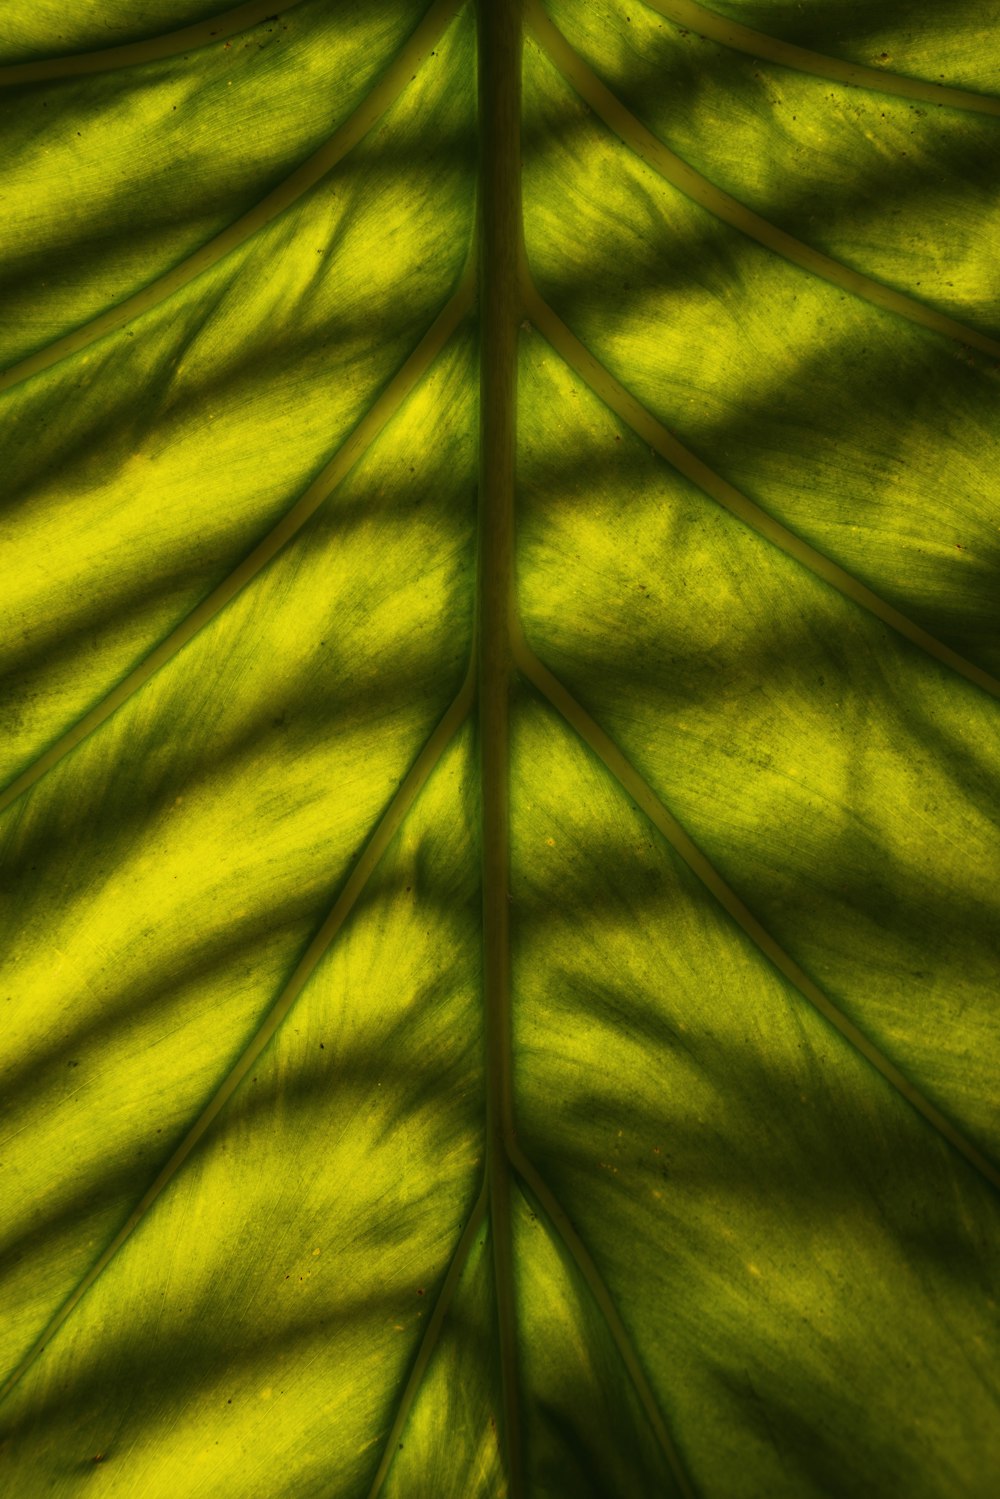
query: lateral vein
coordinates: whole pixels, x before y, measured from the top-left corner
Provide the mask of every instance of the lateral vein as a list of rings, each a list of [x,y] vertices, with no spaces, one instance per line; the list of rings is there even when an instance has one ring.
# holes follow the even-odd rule
[[[248,0],[248,2],[189,26],[157,36],[87,52],[32,60],[0,66],[0,86],[15,86],[70,77],[85,76],[164,59],[207,46],[251,28],[266,20],[275,19],[301,4],[303,0]]]
[[[475,270],[471,261],[458,287],[426,334],[332,459],[292,507],[247,557],[199,604],[133,670],[0,793],[0,814],[117,710],[235,598],[299,532],[368,449],[433,362],[471,306],[474,298]]]
[[[185,259],[134,294],[0,373],[0,394],[47,369],[159,305],[219,263],[300,199],[345,157],[404,91],[416,68],[430,52],[458,7],[461,0],[437,0],[374,88],[325,143],[251,209]]]
[[[379,1465],[366,1499],[377,1499],[390,1468],[413,1404],[439,1339],[448,1312],[475,1238],[485,1218],[489,1197],[489,1185],[485,1174],[480,1191],[454,1251],[445,1279],[422,1338],[398,1405],[395,1417],[385,1440]]]
[[[1000,115],[1000,98],[916,79],[890,70],[852,63],[791,44],[722,17],[693,0],[643,0],[647,6],[677,24],[730,48],[790,69],[873,91],[989,115]]]
[[[680,192],[720,220],[791,263],[850,294],[945,337],[1000,360],[1000,342],[820,252],[771,223],[705,178],[649,131],[602,82],[546,15],[539,0],[527,0],[530,28],[558,71],[622,142]]]
[[[796,535],[692,453],[634,397],[560,319],[529,280],[524,296],[528,317],[563,359],[611,410],[675,469],[733,515],[807,569],[946,667],[992,696],[1000,698],[1000,680],[967,659],[917,624],[838,564]]]
[[[625,754],[529,646],[519,628],[513,645],[515,664],[601,761],[682,860],[769,962],[882,1077],[990,1184],[1000,1190],[1000,1171],[906,1076],[819,987],[769,933],[696,844]]]
[[[463,686],[423,746],[357,860],[341,892],[260,1026],[120,1229],[53,1318],[31,1348],[0,1387],[0,1402],[7,1396],[49,1344],[166,1189],[174,1181],[225,1106],[273,1038],[346,921],[400,825],[448,745],[469,714],[475,695],[475,664],[470,664]]]
[[[683,1499],[694,1499],[694,1492],[630,1336],[606,1283],[569,1217],[534,1165],[515,1141],[509,1141],[508,1148],[512,1166],[539,1202],[556,1236],[562,1241],[586,1284],[603,1318]]]
[[[522,0],[478,0],[480,196],[479,215],[481,354],[480,381],[480,461],[477,578],[479,681],[479,744],[481,779],[481,845],[486,1096],[486,1154],[502,1403],[499,1425],[506,1468],[509,1499],[522,1499],[526,1491],[522,1445],[510,1169],[503,1143],[512,1126],[512,1037],[509,908],[509,699],[512,676],[509,621],[512,613],[518,328],[522,316],[519,259],[521,237],[520,123]]]

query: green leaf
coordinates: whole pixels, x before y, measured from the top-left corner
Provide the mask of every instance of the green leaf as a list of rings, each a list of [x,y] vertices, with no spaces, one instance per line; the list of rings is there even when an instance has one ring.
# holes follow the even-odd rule
[[[1000,789],[997,474],[1000,9],[995,0],[729,0],[713,11],[684,0],[338,0],[248,3],[215,17],[207,0],[7,0],[3,23],[0,332],[4,500],[0,1241],[3,1491],[148,1499],[634,1499],[988,1498],[1000,1469],[996,1025]]]

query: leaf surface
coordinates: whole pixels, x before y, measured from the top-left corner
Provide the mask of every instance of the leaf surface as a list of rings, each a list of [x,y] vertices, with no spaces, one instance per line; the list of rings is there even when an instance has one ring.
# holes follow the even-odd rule
[[[1,1452],[11,1493],[241,1499],[599,1496],[987,1499],[999,1467],[997,1300],[1000,1132],[996,1114],[1000,643],[997,636],[997,181],[1000,110],[995,4],[726,3],[555,0],[484,4],[304,0],[288,5],[17,3],[5,14],[0,344],[4,458],[0,840],[4,874],[0,1136]]]

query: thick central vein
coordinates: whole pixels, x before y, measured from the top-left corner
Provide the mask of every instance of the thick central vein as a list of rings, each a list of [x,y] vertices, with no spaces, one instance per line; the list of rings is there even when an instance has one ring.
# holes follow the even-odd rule
[[[523,1495],[516,1347],[510,1174],[507,1145],[513,1134],[508,880],[509,862],[509,701],[512,672],[510,623],[512,603],[517,339],[520,320],[520,92],[521,0],[479,0],[481,394],[478,646],[482,815],[483,946],[487,1089],[487,1166],[502,1378],[502,1424],[511,1499]]]

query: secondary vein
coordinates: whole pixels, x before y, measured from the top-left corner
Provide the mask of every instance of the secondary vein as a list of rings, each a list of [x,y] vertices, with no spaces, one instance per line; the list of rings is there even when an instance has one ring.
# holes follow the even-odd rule
[[[790,69],[850,85],[931,104],[991,115],[1000,116],[1000,101],[997,97],[912,78],[890,70],[852,63],[791,44],[722,17],[693,0],[645,0],[646,5],[674,22],[727,47]]]
[[[1000,1190],[1000,1169],[979,1150],[841,1010],[762,925],[685,830],[616,743],[537,656],[519,630],[514,642],[514,658],[517,666],[597,756],[707,890],[780,974],[838,1031],[925,1120],[991,1185]]]
[[[275,19],[301,4],[303,0],[250,0],[227,11],[181,29],[153,37],[87,52],[32,60],[0,66],[0,86],[15,86],[70,77],[84,76],[164,59],[204,47],[251,28],[266,20]]]
[[[366,1499],[377,1499],[396,1453],[403,1430],[437,1344],[449,1309],[476,1236],[485,1218],[489,1196],[488,1181],[485,1176],[480,1191],[453,1254],[445,1279],[422,1338],[383,1448],[380,1462]]]
[[[429,54],[459,6],[460,0],[435,0],[412,36],[369,94],[321,147],[251,209],[185,259],[128,298],[0,373],[0,394],[56,364],[161,304],[221,261],[299,200],[344,158],[403,92],[421,61]]]
[[[510,1146],[510,1162],[539,1203],[555,1234],[562,1241],[584,1280],[613,1340],[659,1445],[666,1459],[682,1499],[694,1499],[694,1493],[653,1391],[644,1372],[642,1364],[612,1296],[593,1259],[572,1222],[539,1172],[515,1141]]]
[[[53,1318],[31,1348],[0,1387],[0,1402],[8,1395],[55,1336],[166,1189],[173,1182],[207,1132],[276,1033],[349,916],[405,816],[448,745],[469,714],[474,697],[474,667],[471,663],[462,687],[417,756],[355,864],[339,896],[260,1026],[120,1229]]]
[[[517,335],[521,317],[519,259],[521,244],[520,144],[521,0],[479,0],[481,406],[478,581],[479,711],[482,812],[483,957],[487,1093],[486,1104],[487,1167],[503,1405],[501,1427],[511,1499],[524,1495],[509,1162],[505,1146],[513,1131],[509,917],[509,697],[511,685],[510,622],[512,604],[516,418]]]
[[[539,0],[527,0],[529,23],[536,38],[562,76],[616,135],[635,153],[676,189],[720,220],[791,263],[857,297],[939,334],[1000,360],[1000,342],[844,264],[788,234],[705,178],[649,131],[604,84],[548,18]]]
[[[783,525],[690,451],[639,402],[568,328],[530,282],[526,268],[522,272],[527,281],[524,297],[528,317],[563,359],[611,410],[676,470],[746,525],[930,656],[992,696],[1000,698],[1000,680],[967,659],[926,631],[842,567]]]
[[[0,793],[0,814],[111,716],[235,598],[299,532],[368,449],[433,362],[471,306],[474,298],[475,269],[471,261],[459,286],[402,367],[308,489],[247,557],[93,708],[87,712]]]

